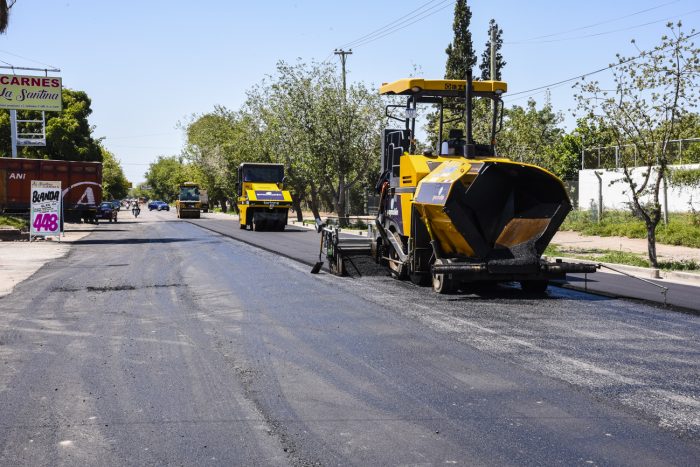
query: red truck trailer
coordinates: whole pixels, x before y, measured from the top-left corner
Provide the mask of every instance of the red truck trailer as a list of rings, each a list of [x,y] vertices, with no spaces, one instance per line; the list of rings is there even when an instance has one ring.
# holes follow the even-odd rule
[[[97,208],[102,200],[102,163],[95,162],[12,158],[0,157],[0,213],[28,213],[30,209],[31,180],[60,181],[63,194],[64,220],[71,221],[97,222]]]

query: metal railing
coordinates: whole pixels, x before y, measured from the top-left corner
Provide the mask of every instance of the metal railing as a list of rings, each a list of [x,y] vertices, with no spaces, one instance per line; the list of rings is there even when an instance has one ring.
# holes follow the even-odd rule
[[[583,148],[581,156],[581,169],[619,168],[623,166],[622,161],[625,160],[628,167],[644,166],[647,163],[639,156],[636,145],[631,144],[626,145],[620,145],[593,147]],[[667,144],[675,146],[667,149],[670,153],[668,158],[670,164],[679,164],[700,163],[700,138],[686,138],[667,141]],[[662,144],[659,142],[654,144],[657,145]]]

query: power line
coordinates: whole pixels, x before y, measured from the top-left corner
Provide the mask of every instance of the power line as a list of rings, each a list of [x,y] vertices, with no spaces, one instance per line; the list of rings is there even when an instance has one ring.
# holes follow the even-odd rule
[[[6,54],[32,62],[39,64],[44,65],[50,68],[57,68],[52,65],[42,62],[25,57],[22,56],[14,53],[2,50],[0,50],[0,53]]]
[[[595,27],[624,19],[661,8],[680,1],[681,0],[674,0],[662,4],[626,15],[618,17],[592,24],[575,28],[568,30],[550,34],[542,35],[516,41],[505,42],[505,44],[515,44],[529,42],[570,33]]]
[[[347,43],[343,44],[338,48],[342,49],[351,47],[356,43],[383,32],[388,28],[394,25],[400,21],[406,18],[423,9],[432,3],[434,3],[439,0],[430,0],[417,8],[413,10],[391,22],[367,34]],[[441,0],[439,4],[443,3],[449,0]],[[440,5],[434,5],[434,6],[430,8]]]
[[[353,47],[357,48],[375,41],[383,38],[394,33],[404,29],[414,24],[438,13],[451,6],[456,2],[450,1],[449,3],[436,10],[435,10],[430,13],[423,16],[419,17],[408,23],[400,26],[396,26],[388,30],[383,34],[363,41],[354,45]]]
[[[700,12],[700,8],[683,13],[680,15],[652,21],[635,25],[617,29],[596,33],[571,37],[536,41],[512,42],[507,42],[506,44],[514,45],[515,44],[533,44],[550,43],[574,40],[585,38],[601,36],[634,29],[658,23],[666,22],[677,19],[681,16],[686,16]]]
[[[365,45],[380,39],[403,29],[409,26],[425,19],[455,4],[455,0],[441,0],[436,4],[425,9],[425,7],[434,2],[434,0],[425,4],[400,18],[391,22],[372,32],[350,42],[344,44],[342,48],[352,47],[355,48]],[[402,22],[399,24],[395,23]]]
[[[178,131],[171,131],[169,132],[144,134],[125,136],[109,136],[105,137],[106,140],[129,139],[143,138],[147,137],[160,136],[166,136],[178,133],[181,133]]]
[[[513,93],[508,96],[509,98],[515,96],[529,93],[555,87],[566,83],[580,79],[584,77],[592,75],[615,68],[626,63],[628,63],[643,57],[643,56],[647,55],[647,52],[643,52],[638,55],[607,66],[590,72],[579,74],[574,77],[562,80],[556,82],[526,90]],[[700,35],[700,31],[687,36],[685,37],[688,39]]]

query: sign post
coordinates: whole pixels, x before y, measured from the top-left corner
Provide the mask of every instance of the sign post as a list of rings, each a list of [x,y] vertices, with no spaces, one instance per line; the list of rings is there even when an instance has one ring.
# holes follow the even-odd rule
[[[60,242],[60,236],[62,229],[62,194],[60,181],[48,181],[32,180],[31,185],[30,235],[30,238],[41,236],[45,237],[50,236],[57,236]]]

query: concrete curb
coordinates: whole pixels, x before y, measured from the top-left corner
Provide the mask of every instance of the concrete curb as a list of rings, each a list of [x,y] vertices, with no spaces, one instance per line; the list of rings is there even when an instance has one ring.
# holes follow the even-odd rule
[[[29,240],[29,234],[26,232],[21,232],[20,229],[12,228],[0,228],[0,241],[8,241]]]
[[[554,260],[558,259],[569,262],[577,262],[591,264],[600,264],[623,272],[635,276],[647,279],[651,279],[689,285],[695,285],[700,286],[700,274],[678,271],[666,271],[655,268],[647,268],[611,263],[604,263],[581,259],[566,257],[547,257],[543,255],[543,258]],[[609,270],[610,273],[618,273],[613,270]]]

